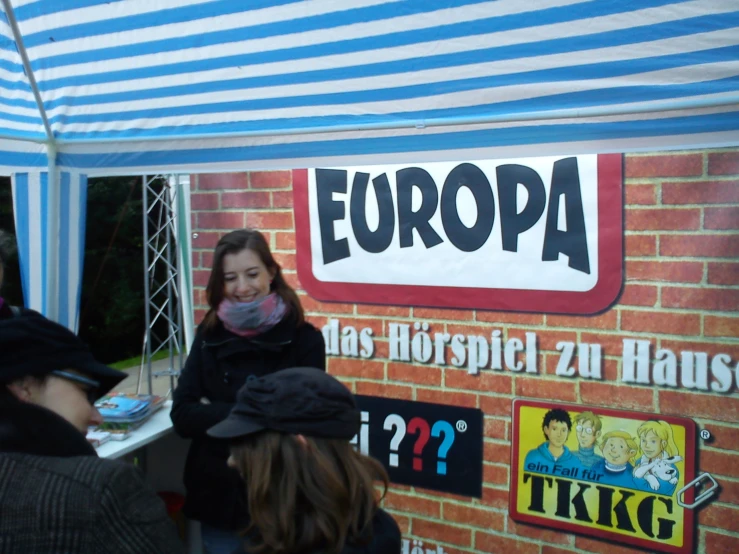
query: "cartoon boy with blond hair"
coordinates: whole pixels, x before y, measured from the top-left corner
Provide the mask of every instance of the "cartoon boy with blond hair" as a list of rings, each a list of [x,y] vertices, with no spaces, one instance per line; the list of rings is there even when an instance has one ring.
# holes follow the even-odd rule
[[[593,470],[604,474],[603,483],[635,489],[638,488],[633,477],[634,464],[638,449],[636,439],[627,432],[620,430],[605,432],[599,445],[604,458],[593,466]]]
[[[572,451],[572,455],[577,458],[583,467],[590,468],[603,459],[601,456],[595,453],[595,449],[597,441],[601,434],[602,424],[600,417],[591,411],[586,411],[577,415],[575,419],[575,434],[580,448],[576,451]]]

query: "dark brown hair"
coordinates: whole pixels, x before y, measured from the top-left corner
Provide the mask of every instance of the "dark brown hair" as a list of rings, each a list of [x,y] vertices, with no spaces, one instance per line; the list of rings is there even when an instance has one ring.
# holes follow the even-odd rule
[[[366,544],[372,540],[372,520],[388,487],[388,477],[382,465],[375,460],[355,452],[347,440],[304,437],[304,442],[294,435],[271,431],[262,431],[231,447],[231,453],[238,469],[245,481],[251,522],[245,533],[249,538],[248,550],[256,554],[294,554],[317,551],[333,554],[339,553],[347,542]],[[381,495],[374,487],[374,480],[383,481],[384,489]]]
[[[281,271],[281,267],[273,257],[264,235],[259,231],[251,229],[241,229],[226,234],[218,242],[214,252],[213,265],[206,289],[207,302],[210,308],[203,321],[203,325],[206,330],[212,330],[218,323],[217,309],[224,297],[224,285],[225,287],[223,264],[224,256],[228,254],[234,254],[246,249],[256,253],[269,272],[274,274],[270,287],[271,291],[277,293],[290,308],[290,312],[296,320],[297,325],[301,325],[304,321],[304,312],[297,294],[286,282]]]

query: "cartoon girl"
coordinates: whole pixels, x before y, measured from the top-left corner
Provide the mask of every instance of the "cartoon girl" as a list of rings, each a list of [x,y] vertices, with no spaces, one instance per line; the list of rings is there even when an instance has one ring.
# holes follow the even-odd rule
[[[661,420],[649,420],[641,425],[637,430],[637,434],[640,440],[640,447],[642,455],[633,473],[636,483],[642,488],[649,491],[655,491],[661,494],[672,495],[679,480],[679,473],[674,464],[682,460],[675,442],[670,424]]]

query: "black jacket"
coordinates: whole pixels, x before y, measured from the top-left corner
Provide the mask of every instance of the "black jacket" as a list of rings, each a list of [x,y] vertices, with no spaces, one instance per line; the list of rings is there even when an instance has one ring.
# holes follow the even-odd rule
[[[401,534],[397,524],[393,518],[380,508],[373,519],[373,534],[371,542],[366,545],[356,545],[348,544],[342,549],[341,554],[400,554],[401,550]]]
[[[137,468],[130,464],[98,458],[94,449],[80,432],[64,419],[47,409],[15,400],[4,392],[0,394],[0,554],[70,554],[83,553],[110,554],[139,554],[143,553],[176,554],[184,553],[184,548],[161,500],[145,482]]]
[[[14,317],[20,314],[24,310],[18,307],[9,305],[7,302],[3,301],[0,305],[0,319],[6,319]]]
[[[181,437],[193,439],[185,465],[184,482],[187,494],[183,511],[188,517],[225,530],[241,530],[248,524],[244,485],[237,471],[226,467],[229,452],[227,443],[210,438],[205,434],[208,429],[226,418],[234,404],[237,391],[243,386],[249,376],[261,376],[278,370],[296,366],[315,367],[325,371],[325,347],[322,333],[307,322],[298,327],[290,316],[262,335],[249,339],[238,336],[228,331],[221,325],[207,333],[199,329],[173,395],[171,416],[175,430]]]
[[[401,554],[401,534],[398,526],[394,519],[384,510],[379,509],[375,515],[372,522],[372,536],[368,543],[365,539],[362,544],[347,543],[342,549],[340,554]],[[300,554],[325,554],[325,549],[322,548],[317,550],[304,551]],[[248,537],[245,544],[249,544]],[[244,552],[248,552],[245,546]]]

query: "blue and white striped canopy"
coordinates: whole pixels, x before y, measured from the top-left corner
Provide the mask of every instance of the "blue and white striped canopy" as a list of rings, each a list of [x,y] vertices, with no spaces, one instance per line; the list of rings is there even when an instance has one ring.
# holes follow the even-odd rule
[[[649,150],[735,144],[739,138],[739,4],[734,0],[496,0],[2,0],[0,19],[0,172],[48,165],[46,144],[52,144],[56,165],[89,175],[200,171],[454,159],[558,153]]]

